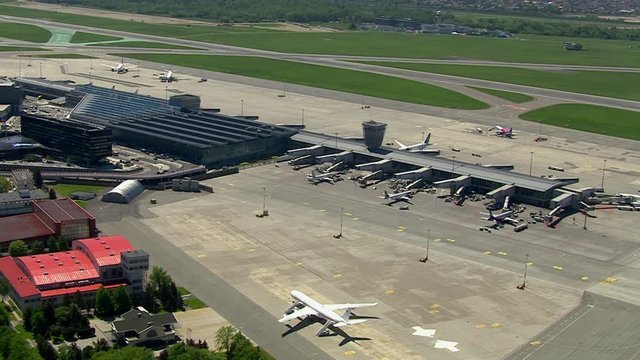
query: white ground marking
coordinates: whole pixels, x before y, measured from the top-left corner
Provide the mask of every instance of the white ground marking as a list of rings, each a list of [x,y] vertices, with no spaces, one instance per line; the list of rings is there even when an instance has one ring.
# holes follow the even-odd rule
[[[446,349],[451,351],[452,352],[457,352],[460,350],[455,346],[459,343],[457,342],[442,340],[437,340],[434,346],[435,349]]]
[[[415,331],[411,334],[415,336],[430,337],[434,337],[436,330],[434,329],[425,329],[419,326],[415,326],[411,328]]]

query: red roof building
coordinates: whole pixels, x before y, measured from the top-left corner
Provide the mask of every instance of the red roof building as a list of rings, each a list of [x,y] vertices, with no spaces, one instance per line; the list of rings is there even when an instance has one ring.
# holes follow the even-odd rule
[[[97,235],[96,223],[94,217],[71,200],[67,198],[51,200],[36,200],[31,203],[33,213],[9,216],[0,218],[0,244],[7,244],[18,239],[29,243],[36,240],[45,240],[52,236],[57,237],[61,235],[68,240],[72,240],[93,237]]]
[[[62,303],[64,296],[79,293],[86,297],[93,297],[100,287],[111,288],[125,285],[132,294],[142,293],[142,281],[148,268],[148,254],[141,250],[136,250],[125,237],[117,236],[107,237],[77,240],[72,243],[73,250],[68,251],[18,257],[8,257],[0,258],[0,277],[5,278],[11,287],[10,295],[21,309],[41,306],[43,301]]]

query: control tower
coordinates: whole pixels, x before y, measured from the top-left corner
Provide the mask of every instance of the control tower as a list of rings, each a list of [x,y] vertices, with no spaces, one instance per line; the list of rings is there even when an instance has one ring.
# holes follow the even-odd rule
[[[382,144],[384,137],[386,129],[387,124],[374,121],[370,120],[362,123],[363,135],[366,147],[370,150],[375,150],[379,149]]]

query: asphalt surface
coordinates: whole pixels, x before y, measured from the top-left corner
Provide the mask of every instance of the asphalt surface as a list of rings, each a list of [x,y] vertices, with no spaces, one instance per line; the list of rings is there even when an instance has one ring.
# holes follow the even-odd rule
[[[590,293],[585,291],[581,302],[575,309],[522,347],[504,358],[506,360],[627,360],[640,359],[640,307],[635,305]]]
[[[220,277],[209,270],[161,236],[143,224],[130,218],[120,218],[124,215],[138,217],[136,207],[100,204],[100,208],[93,208],[94,214],[102,220],[116,220],[116,222],[102,222],[100,227],[103,234],[120,234],[130,239],[134,246],[143,249],[149,253],[152,265],[167,269],[175,281],[188,289],[198,298],[203,301],[250,338],[256,340],[262,348],[278,359],[304,359],[325,360],[332,359],[312,343],[295,333],[285,337],[280,335],[277,319]],[[136,201],[143,201],[144,196]]]

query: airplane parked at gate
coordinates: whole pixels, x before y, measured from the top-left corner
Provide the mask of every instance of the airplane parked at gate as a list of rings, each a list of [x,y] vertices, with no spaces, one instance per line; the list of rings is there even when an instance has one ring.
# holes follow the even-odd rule
[[[309,174],[307,176],[308,181],[316,185],[319,183],[324,182],[328,182],[332,184],[336,183],[335,182],[336,176],[338,176],[338,172],[318,173],[317,174],[316,170],[311,170],[313,171]]]
[[[379,197],[379,198],[392,201],[387,205],[389,205],[393,203],[401,201],[410,202],[413,192],[412,190],[409,190],[393,194],[389,194],[385,189],[384,194],[384,195]]]
[[[511,138],[516,134],[513,132],[513,128],[508,128],[497,125],[495,127],[488,130],[489,131],[495,130],[495,135],[501,137]]]
[[[423,142],[410,145],[406,145],[395,139],[394,140],[399,147],[398,149],[404,151],[419,153],[426,153],[439,154],[441,150],[437,149],[425,149],[431,145],[430,140],[431,133],[430,132]]]
[[[489,213],[480,213],[488,216],[483,218],[483,220],[494,221],[493,227],[497,227],[505,223],[512,224],[510,225],[515,225],[520,224],[518,220],[510,217],[514,212],[510,210],[504,211],[498,214],[493,214],[491,210],[489,210]]]
[[[171,70],[169,70],[164,73],[160,73],[159,76],[160,81],[163,82],[168,82],[170,83],[176,81],[176,83],[179,79],[175,76],[175,73]]]
[[[297,318],[304,319],[310,316],[314,316],[325,320],[325,324],[315,335],[320,336],[328,333],[330,327],[339,327],[366,322],[369,319],[351,319],[352,311],[357,308],[377,306],[377,303],[347,304],[321,304],[307,295],[297,290],[292,290],[291,295],[294,300],[293,304],[286,309],[282,318],[278,320],[281,323],[288,322]],[[346,310],[341,316],[335,313],[336,310]]]
[[[130,65],[126,63],[118,63],[114,65],[102,64],[104,66],[110,68],[111,71],[116,73],[121,74],[127,73],[130,69],[132,69],[137,66],[133,65]]]

